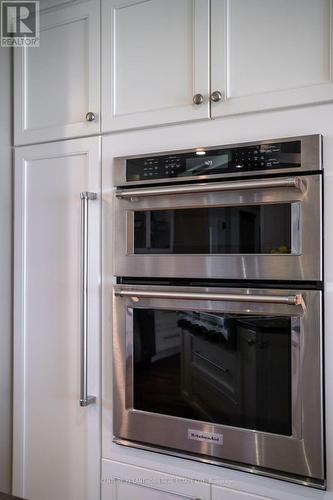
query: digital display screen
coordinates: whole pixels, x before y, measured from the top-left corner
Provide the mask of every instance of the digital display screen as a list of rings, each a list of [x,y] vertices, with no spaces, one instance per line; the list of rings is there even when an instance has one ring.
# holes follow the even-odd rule
[[[188,158],[186,161],[186,175],[197,175],[200,173],[206,173],[216,169],[220,170],[227,169],[228,167],[230,155],[227,153],[219,155],[213,156],[199,156],[195,158]]]

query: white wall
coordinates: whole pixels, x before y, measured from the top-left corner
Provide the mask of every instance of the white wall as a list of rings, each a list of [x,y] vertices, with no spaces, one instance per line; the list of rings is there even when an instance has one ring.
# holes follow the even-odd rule
[[[105,206],[111,206],[111,168],[113,157],[148,153],[161,151],[218,145],[275,138],[319,133],[323,135],[323,148],[325,195],[325,277],[326,283],[325,336],[326,358],[325,368],[326,388],[326,434],[328,487],[326,493],[283,482],[234,471],[221,467],[216,467],[152,453],[118,446],[112,443],[112,426],[111,347],[110,343],[111,319],[112,264],[109,258],[104,259],[103,268],[104,285],[103,298],[103,458],[107,459],[104,463],[104,474],[113,469],[110,460],[124,462],[187,477],[205,478],[217,483],[269,497],[274,490],[274,498],[286,500],[314,499],[333,500],[333,260],[333,104],[313,106],[227,117],[205,122],[135,131],[110,135],[104,138],[102,143],[103,159],[103,185]],[[105,210],[104,230],[109,230],[112,218],[111,211]],[[110,255],[108,242],[104,242],[105,255]],[[108,233],[104,231],[104,239]]]
[[[8,48],[0,48],[0,492],[10,492],[11,486],[11,432],[12,410],[11,383],[11,370],[12,346],[11,323],[12,310],[11,291],[12,263],[12,228],[11,224],[12,218],[12,180],[11,157],[11,67],[10,63],[12,51]]]

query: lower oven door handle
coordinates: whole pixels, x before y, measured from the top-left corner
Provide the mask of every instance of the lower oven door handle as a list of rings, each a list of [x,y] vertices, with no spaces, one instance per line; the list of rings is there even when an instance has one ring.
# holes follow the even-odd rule
[[[262,295],[254,294],[250,295],[244,294],[230,294],[208,293],[173,292],[137,290],[133,289],[134,290],[116,290],[114,295],[122,297],[131,297],[133,300],[143,298],[179,299],[192,300],[238,302],[257,303],[282,304],[293,305],[303,305],[303,298],[301,294],[289,295],[284,296],[282,295]]]
[[[302,191],[302,180],[298,177],[292,177],[290,178],[254,179],[254,180],[239,181],[198,184],[190,184],[184,185],[146,188],[126,189],[116,189],[116,198],[128,199],[134,202],[136,198],[143,197],[163,195],[195,193],[206,192],[220,192],[240,190],[262,189],[273,188],[294,188]]]

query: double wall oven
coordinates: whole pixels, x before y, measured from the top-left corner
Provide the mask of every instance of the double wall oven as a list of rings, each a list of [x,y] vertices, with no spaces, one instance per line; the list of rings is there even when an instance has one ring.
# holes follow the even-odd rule
[[[321,136],[309,136],[125,158],[116,158],[114,164],[115,198],[115,265],[113,350],[114,354],[114,434],[116,443],[169,453],[286,479],[322,488],[325,484],[322,361],[322,296],[323,274],[322,251],[322,191]]]

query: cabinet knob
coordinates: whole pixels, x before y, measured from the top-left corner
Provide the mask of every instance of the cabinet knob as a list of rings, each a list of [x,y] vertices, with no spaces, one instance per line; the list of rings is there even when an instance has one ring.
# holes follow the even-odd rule
[[[92,112],[88,112],[86,115],[86,121],[91,122],[95,120],[95,114]]]
[[[193,103],[197,105],[199,105],[203,103],[204,99],[203,95],[199,93],[193,96]]]
[[[223,96],[221,92],[219,91],[213,91],[211,95],[211,99],[213,102],[217,102],[223,99]]]

